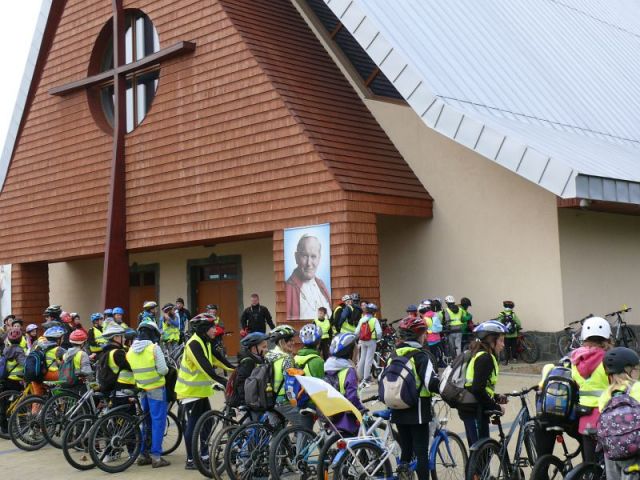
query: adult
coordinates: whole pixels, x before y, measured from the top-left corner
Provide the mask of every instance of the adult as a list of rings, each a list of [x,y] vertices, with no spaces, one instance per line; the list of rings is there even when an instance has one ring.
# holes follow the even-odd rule
[[[334,310],[331,319],[331,321],[337,333],[341,332],[342,325],[350,318],[353,312],[353,301],[350,294],[342,296],[341,301],[338,305]]]
[[[72,328],[75,330],[82,330],[86,331],[84,327],[81,322],[81,319],[79,314],[75,312],[70,313],[72,320]]]
[[[288,321],[301,319],[310,320],[314,319],[318,308],[325,307],[328,311],[331,307],[329,290],[321,279],[315,275],[321,260],[321,243],[317,237],[304,234],[298,241],[295,254],[296,267],[286,282],[285,289]]]
[[[190,311],[185,307],[185,303],[183,297],[178,297],[175,302],[176,312],[179,318],[179,327],[181,335],[184,335],[187,327],[188,322],[191,317]]]
[[[135,386],[135,380],[129,364],[126,358],[126,350],[124,344],[125,329],[116,323],[113,323],[106,328],[102,335],[108,342],[103,348],[103,353],[100,355],[107,355],[106,365],[117,379],[114,385],[100,385],[102,391],[108,394],[111,390],[120,391],[128,389],[133,389]],[[116,397],[125,398],[124,395],[120,396],[116,394]],[[116,403],[123,403],[121,401]]]
[[[96,354],[102,351],[103,346],[108,342],[103,338],[102,333],[103,327],[102,329],[104,317],[102,313],[97,312],[92,314],[90,318],[92,323],[92,327],[88,333],[88,340],[89,350],[91,354]]]
[[[375,304],[369,303],[365,308],[363,315],[356,328],[356,332],[359,337],[360,355],[360,359],[358,363],[358,375],[361,380],[361,387],[365,388],[369,385],[373,361],[377,343],[382,334],[381,326],[376,316],[378,309]]]
[[[167,303],[162,308],[162,338],[164,343],[176,345],[180,340],[180,332],[179,328],[180,322],[178,316],[175,311],[175,305],[171,303]]]
[[[271,330],[275,329],[275,325],[273,322],[272,317],[267,307],[260,304],[259,295],[256,293],[252,293],[250,299],[252,304],[244,310],[241,317],[241,328],[247,333],[257,332],[266,333],[266,326],[268,325]]]
[[[221,324],[221,318],[219,317],[218,306],[215,304],[207,304],[205,308],[205,313],[209,314],[210,315],[214,318],[214,323],[217,325]]]
[[[124,321],[125,310],[121,307],[114,307],[112,311],[115,322],[121,327],[126,330],[128,326]]]
[[[62,348],[67,349],[73,348],[74,344],[70,340],[70,336],[74,329],[72,325],[73,324],[73,320],[70,314],[66,311],[62,311],[60,315],[60,319],[62,323],[62,327],[66,330],[61,344]]]

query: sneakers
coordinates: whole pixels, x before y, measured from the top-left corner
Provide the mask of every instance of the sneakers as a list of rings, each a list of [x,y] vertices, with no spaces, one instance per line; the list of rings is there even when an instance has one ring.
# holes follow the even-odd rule
[[[160,458],[152,460],[152,468],[160,468],[165,467],[170,465],[169,461],[161,457]]]
[[[195,470],[197,469],[192,459],[187,459],[185,465],[185,470]]]
[[[138,458],[137,463],[138,466],[143,466],[150,465],[152,464],[152,460],[150,456],[148,455],[143,455]]]

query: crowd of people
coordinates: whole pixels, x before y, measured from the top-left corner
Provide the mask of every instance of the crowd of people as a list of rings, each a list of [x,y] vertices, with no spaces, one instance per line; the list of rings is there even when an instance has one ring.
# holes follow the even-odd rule
[[[91,327],[86,331],[76,313],[68,313],[56,304],[45,309],[42,327],[32,324],[23,329],[23,321],[12,315],[5,318],[1,333],[3,348],[2,389],[21,390],[28,379],[29,357],[35,352],[43,353],[45,374],[32,384],[35,395],[43,394],[43,381],[56,381],[72,369],[73,377],[86,378],[95,373],[103,391],[118,392],[137,387],[142,407],[151,419],[144,424],[145,439],[137,464],[161,468],[171,463],[162,456],[162,442],[170,399],[175,396],[186,410],[184,434],[187,453],[186,470],[195,469],[193,456],[209,454],[191,451],[196,421],[211,408],[210,399],[216,389],[226,388],[226,402],[231,406],[249,406],[255,420],[267,409],[292,424],[313,427],[313,416],[303,415],[287,393],[286,380],[294,372],[326,381],[361,411],[367,411],[359,395],[371,382],[378,382],[381,400],[389,383],[384,381],[388,366],[377,379],[371,376],[373,356],[383,331],[376,304],[362,301],[357,293],[344,296],[332,313],[321,307],[316,318],[297,331],[289,325],[275,325],[268,309],[260,304],[258,294],[251,295],[251,305],[241,313],[241,350],[233,363],[225,356],[220,339],[222,325],[216,305],[207,305],[205,311],[192,316],[181,298],[160,308],[155,301],[144,302],[135,331],[127,326],[124,309],[117,307],[90,315]],[[514,349],[512,342],[521,326],[513,301],[506,300],[496,319],[474,323],[469,298],[462,298],[459,305],[450,294],[443,299],[427,299],[408,307],[394,330],[395,348],[393,359],[404,358],[412,373],[409,380],[413,382],[417,396],[404,407],[391,407],[391,421],[396,425],[401,452],[399,469],[415,459],[418,480],[428,479],[429,425],[432,418],[432,397],[440,393],[441,334],[446,330],[452,351],[465,357],[464,387],[474,401],[455,406],[464,425],[469,446],[489,435],[489,411],[503,411],[507,398],[495,392],[500,373],[498,358],[503,349]],[[552,452],[556,434],[546,428],[554,420],[581,442],[584,461],[596,460],[596,437],[588,434],[615,399],[624,394],[636,402],[634,413],[639,414],[638,354],[629,349],[611,346],[611,327],[605,319],[594,317],[587,319],[582,328],[583,345],[558,364],[568,370],[576,391],[575,418],[568,412],[558,420],[541,413],[537,421],[536,444],[539,455]],[[347,411],[329,419],[336,430],[347,437],[358,433],[358,418]],[[624,478],[623,469],[636,459],[606,458],[607,478]],[[164,346],[185,344],[178,370],[171,373]],[[544,396],[553,364],[544,369],[539,396]],[[0,405],[0,429],[7,431],[6,405]]]

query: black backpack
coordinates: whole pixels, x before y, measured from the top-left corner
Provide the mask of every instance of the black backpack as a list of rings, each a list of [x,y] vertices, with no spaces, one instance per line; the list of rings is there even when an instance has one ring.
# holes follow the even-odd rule
[[[106,393],[113,391],[116,387],[120,370],[119,368],[117,372],[113,372],[109,365],[109,357],[112,350],[108,350],[101,353],[98,358],[97,365],[97,379],[101,392]]]
[[[49,367],[46,364],[46,354],[40,349],[34,349],[26,358],[24,368],[24,382],[42,382]]]
[[[253,410],[264,411],[272,410],[276,403],[277,391],[273,384],[274,371],[272,362],[267,361],[264,363],[256,365],[250,376],[245,380],[244,389],[246,405]],[[277,390],[281,387],[277,385]]]

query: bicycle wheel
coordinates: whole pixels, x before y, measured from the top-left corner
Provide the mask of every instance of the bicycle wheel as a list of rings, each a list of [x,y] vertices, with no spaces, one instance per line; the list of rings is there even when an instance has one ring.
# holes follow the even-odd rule
[[[466,474],[466,480],[509,480],[509,473],[510,467],[504,463],[499,452],[501,448],[498,442],[492,439],[487,439],[478,444],[474,444],[474,448],[470,453]]]
[[[212,478],[209,458],[212,439],[221,422],[220,412],[210,410],[201,415],[194,427],[192,442],[192,451],[194,464],[202,475],[208,478]]]
[[[565,467],[563,462],[555,456],[551,454],[546,454],[537,459],[531,473],[531,480],[562,480],[565,475]]]
[[[630,348],[637,352],[640,352],[640,348],[637,337],[633,329],[627,326],[623,326],[621,334],[622,345],[628,348]]]
[[[540,350],[538,345],[534,338],[523,334],[519,340],[520,346],[518,354],[519,354],[521,359],[526,363],[530,364],[534,363],[538,361],[540,357]]]
[[[279,433],[271,443],[269,455],[269,461],[271,476],[272,480],[276,480],[288,478],[294,479],[309,478],[316,475],[320,445],[318,441],[318,436],[315,432],[300,425],[287,427]]]
[[[558,350],[561,357],[565,356],[571,351],[572,347],[572,335],[568,333],[563,333],[558,336],[557,342]]]
[[[430,471],[432,480],[444,479],[447,480],[456,480],[464,478],[468,460],[468,457],[465,445],[461,438],[455,433],[447,431],[445,439],[438,442],[436,446],[434,470]]]
[[[177,417],[173,412],[169,411],[167,416],[166,427],[163,438],[162,446],[163,450],[163,455],[167,455],[173,452],[178,448],[182,441],[183,436],[182,433],[182,427]]]
[[[49,398],[44,405],[40,417],[42,432],[47,442],[56,448],[62,448],[62,435],[69,420],[68,415],[78,403],[80,397],[72,392],[65,391],[55,394]],[[90,413],[87,411],[82,411],[82,413],[77,412],[78,416],[84,413]]]
[[[580,464],[573,469],[566,475],[565,480],[606,480],[605,470],[599,465],[595,463],[589,462],[585,462]]]
[[[529,463],[532,468],[534,466],[537,460],[537,447],[535,441],[535,423],[532,419],[524,425],[524,431],[523,442]]]
[[[91,457],[89,450],[89,433],[93,425],[96,421],[96,416],[90,414],[86,415],[82,415],[71,420],[67,425],[62,435],[62,448],[64,456],[68,463],[76,469],[81,471],[93,469],[96,466]]]
[[[333,476],[333,480],[354,480],[380,478],[390,478],[392,474],[392,468],[388,459],[385,459],[385,452],[375,443],[366,442],[355,445],[344,451],[334,467]]]
[[[0,393],[0,439],[9,440],[10,438],[8,431],[8,422],[12,412],[7,412],[12,404],[21,396],[21,392],[13,390],[7,390]]]
[[[265,424],[257,423],[251,423],[237,429],[230,437],[225,449],[225,465],[227,473],[232,480],[247,479],[257,479],[261,478],[265,480],[269,478],[269,445],[271,441],[273,432],[272,428]]]
[[[328,438],[321,449],[318,457],[317,480],[329,480],[333,478],[333,471],[329,468],[333,462],[334,458],[338,451],[336,443],[343,437],[339,434],[335,433]]]
[[[36,451],[48,443],[43,435],[40,424],[40,417],[45,401],[42,397],[36,396],[29,396],[17,405],[9,420],[9,435],[14,444],[19,448],[26,451]]]
[[[114,411],[98,419],[94,426],[89,433],[89,450],[91,458],[97,467],[108,473],[118,473],[123,471],[133,464],[139,455],[142,441],[140,426],[136,418],[124,412]]]
[[[229,441],[230,436],[239,428],[238,425],[231,425],[221,429],[214,434],[209,454],[210,460],[210,464],[209,468],[211,473],[211,478],[218,480],[223,480],[222,476],[223,476],[226,469],[225,466],[224,456],[226,447]]]

